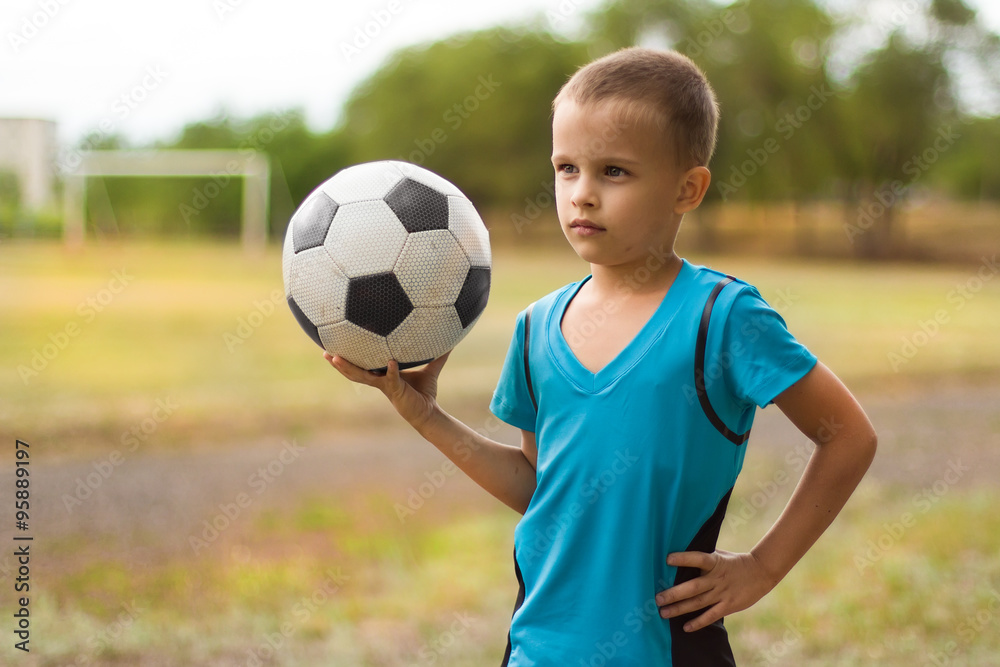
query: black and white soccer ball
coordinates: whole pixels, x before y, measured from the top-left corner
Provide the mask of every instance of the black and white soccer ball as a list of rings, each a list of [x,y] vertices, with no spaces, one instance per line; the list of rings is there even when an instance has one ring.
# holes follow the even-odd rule
[[[298,323],[319,346],[369,371],[384,369],[392,358],[403,368],[422,365],[450,351],[471,330],[486,306],[490,287],[491,254],[487,229],[472,203],[449,181],[418,165],[397,161],[381,161],[349,166],[323,183],[304,200],[289,222],[284,243],[282,264],[286,299]]]

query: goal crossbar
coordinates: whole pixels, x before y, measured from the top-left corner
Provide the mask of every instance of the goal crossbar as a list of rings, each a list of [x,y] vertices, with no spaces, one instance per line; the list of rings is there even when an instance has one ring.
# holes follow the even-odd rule
[[[89,177],[243,177],[241,221],[241,242],[247,251],[259,251],[266,245],[268,229],[268,216],[270,185],[270,165],[267,156],[255,151],[217,150],[172,150],[119,150],[81,151],[74,156],[78,158],[75,168],[64,172],[64,242],[70,246],[80,246],[84,243],[86,199],[85,181]]]

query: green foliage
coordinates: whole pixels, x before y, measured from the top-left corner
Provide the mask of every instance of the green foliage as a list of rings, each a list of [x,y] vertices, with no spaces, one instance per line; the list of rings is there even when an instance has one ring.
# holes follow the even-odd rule
[[[849,210],[875,200],[880,188],[897,181],[904,190],[903,202],[914,184],[956,197],[979,199],[1000,197],[997,160],[985,150],[1000,136],[1000,119],[976,117],[969,99],[956,93],[967,74],[956,75],[958,65],[982,81],[983,99],[1000,96],[1000,77],[994,64],[1000,55],[1000,37],[990,32],[964,0],[934,0],[911,12],[896,11],[889,21],[870,17],[861,1],[836,14],[821,0],[744,0],[726,5],[710,0],[610,0],[588,15],[577,41],[549,32],[538,24],[468,33],[399,50],[352,93],[336,126],[324,131],[308,127],[299,109],[240,119],[224,115],[189,125],[174,139],[157,144],[163,148],[221,148],[268,154],[272,164],[271,235],[279,239],[295,206],[319,183],[349,164],[380,159],[401,159],[422,164],[456,182],[489,217],[519,214],[551,196],[550,101],[569,74],[591,58],[634,43],[670,46],[693,57],[716,88],[722,111],[717,152],[712,163],[714,181],[707,201],[744,201],[842,199]],[[240,202],[238,178],[206,198],[211,179],[109,179],[89,184],[90,224],[105,233],[237,235]],[[893,205],[856,244],[866,254],[885,254],[896,215]],[[934,157],[933,168],[915,163],[948,127],[960,136]],[[85,140],[86,147],[113,148],[125,144],[119,136]],[[870,40],[879,31],[890,33],[884,44]]]
[[[352,136],[355,160],[400,159],[421,164],[454,181],[478,205],[487,209],[505,206],[550,187],[551,171],[550,101],[571,73],[589,58],[582,44],[558,41],[546,33],[496,29],[403,50],[356,90],[346,108],[342,130]]]

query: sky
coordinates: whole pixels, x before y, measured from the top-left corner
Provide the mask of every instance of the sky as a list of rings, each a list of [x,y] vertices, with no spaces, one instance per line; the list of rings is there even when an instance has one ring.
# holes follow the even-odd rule
[[[505,0],[496,3],[461,0],[184,0],[137,2],[133,0],[4,0],[0,9],[0,117],[39,117],[57,121],[60,141],[72,144],[90,132],[123,134],[134,144],[170,139],[187,123],[227,114],[243,117],[300,106],[314,130],[331,128],[352,88],[377,69],[387,56],[402,46],[439,39],[458,32],[543,17],[554,27],[571,29],[601,0]],[[1000,32],[1000,1],[972,0],[992,28]]]

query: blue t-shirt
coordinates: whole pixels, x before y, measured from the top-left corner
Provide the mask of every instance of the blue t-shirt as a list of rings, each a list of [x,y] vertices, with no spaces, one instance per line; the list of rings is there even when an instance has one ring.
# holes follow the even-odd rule
[[[607,365],[594,374],[577,360],[560,328],[567,305],[590,276],[539,299],[531,311],[529,345],[530,379],[538,405],[537,414],[528,390],[524,366],[524,312],[520,314],[490,409],[499,419],[535,434],[538,452],[536,490],[515,532],[515,570],[522,588],[511,623],[506,665],[524,667],[539,665],[633,667],[734,664],[722,621],[692,634],[680,628],[692,615],[670,620],[660,619],[654,594],[699,574],[695,570],[666,566],[667,554],[678,551],[713,551],[727,503],[743,461],[745,446],[731,436],[749,431],[757,405],[762,407],[810,371],[817,359],[790,335],[781,317],[765,303],[755,288],[738,280],[724,287],[713,302],[706,340],[703,377],[708,400],[730,437],[713,424],[700,401],[695,382],[695,351],[700,321],[710,295],[725,275],[685,261],[666,296],[636,337]]]

